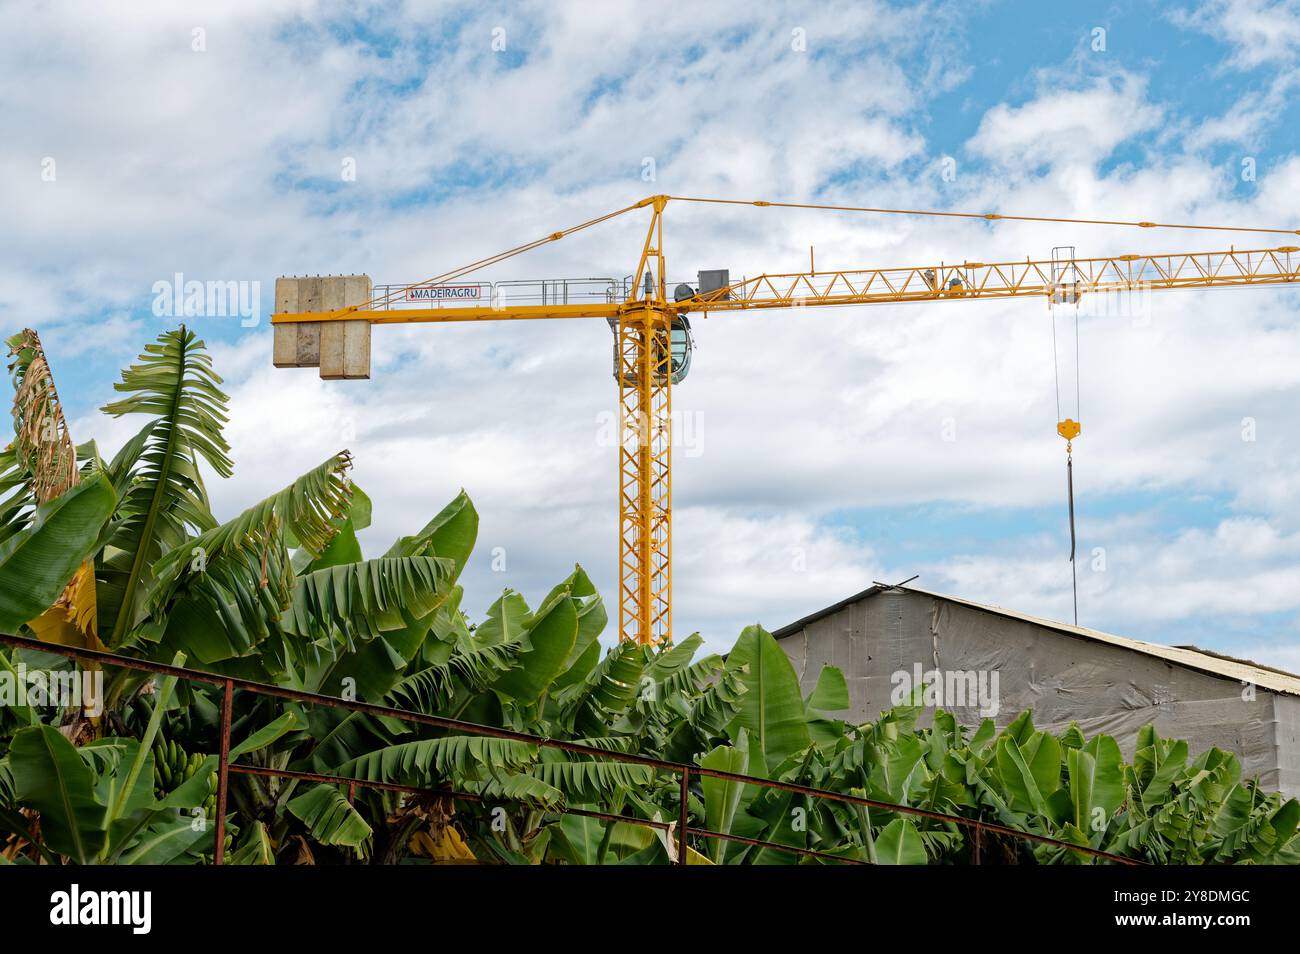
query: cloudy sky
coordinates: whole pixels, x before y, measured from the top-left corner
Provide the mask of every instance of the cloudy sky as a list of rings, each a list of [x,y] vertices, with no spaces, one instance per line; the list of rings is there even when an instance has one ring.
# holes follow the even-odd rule
[[[192,317],[230,385],[235,479],[210,485],[219,513],[230,516],[346,445],[376,511],[365,541],[375,555],[466,487],[482,514],[479,548],[465,579],[472,616],[510,586],[534,599],[581,562],[611,600],[615,592],[616,468],[605,430],[615,402],[609,329],[598,321],[375,329],[372,381],[320,382],[313,371],[272,369],[269,318],[277,274],[366,272],[377,282],[411,282],[658,193],[856,205],[1295,228],[1300,226],[1299,3],[1241,0],[1200,5],[977,3],[682,4],[654,10],[632,3],[347,3],[277,0],[175,3],[10,1],[0,45],[0,327],[41,331],[78,439],[96,438],[107,456],[139,425],[99,415],[120,368],[175,318],[154,314],[155,282],[237,281],[261,290],[259,319]],[[1041,301],[736,313],[699,322],[693,374],[673,395],[683,423],[675,468],[675,625],[723,648],[747,621],[776,627],[870,585],[920,575],[917,585],[1057,619],[1071,618],[1063,444],[1057,436],[1051,314]],[[1083,308],[1079,320],[1083,436],[1076,445],[1081,623],[1124,635],[1210,648],[1300,670],[1300,295],[1291,290],[1179,291]],[[814,244],[819,269],[1018,259],[1073,245],[1080,255],[1275,247],[1280,237],[672,205],[665,229],[671,281],[723,266],[737,276],[802,269]],[[628,216],[484,273],[489,280],[627,275],[635,265],[645,219]]]

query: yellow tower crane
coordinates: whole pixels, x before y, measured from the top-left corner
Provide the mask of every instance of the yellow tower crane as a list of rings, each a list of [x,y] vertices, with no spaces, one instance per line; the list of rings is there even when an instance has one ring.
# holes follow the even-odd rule
[[[615,376],[619,390],[619,639],[657,645],[672,638],[672,519],[671,412],[672,386],[689,367],[691,341],[688,315],[780,308],[920,302],[951,302],[1024,297],[1044,299],[1051,305],[1077,303],[1083,294],[1285,284],[1300,280],[1300,246],[1242,250],[1118,255],[1095,258],[1044,259],[994,263],[971,262],[823,271],[766,273],[732,283],[726,271],[700,272],[698,286],[679,285],[670,299],[667,287],[663,219],[670,201],[972,219],[1300,235],[1300,230],[856,207],[656,195],[635,204],[447,272],[371,296],[368,279],[358,302],[330,301],[327,293],[309,305],[295,293],[286,297],[277,290],[277,313],[273,315],[277,366],[320,366],[322,377],[369,377],[369,327],[382,324],[589,318],[606,318],[615,332]],[[630,284],[604,299],[573,303],[560,294],[536,304],[511,304],[497,286],[456,285],[474,272],[642,208],[650,210],[650,222]],[[1079,434],[1079,421],[1063,417],[1057,430],[1069,443]],[[429,303],[421,307],[393,307],[398,300]]]

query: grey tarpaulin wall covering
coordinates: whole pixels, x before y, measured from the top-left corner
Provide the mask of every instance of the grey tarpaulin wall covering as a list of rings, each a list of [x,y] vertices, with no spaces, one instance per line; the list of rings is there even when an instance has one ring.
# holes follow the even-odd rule
[[[1032,709],[1035,725],[1058,733],[1075,720],[1087,735],[1103,732],[1115,736],[1126,756],[1131,758],[1138,728],[1152,722],[1162,736],[1186,739],[1194,755],[1212,746],[1237,753],[1246,776],[1257,776],[1265,787],[1300,797],[1300,677],[1192,649],[1158,645],[1038,619],[909,587],[875,587],[776,632],[807,693],[812,689],[824,664],[839,666],[847,678],[852,706],[848,717],[858,722],[872,719],[890,706],[895,673],[937,669],[942,673],[978,673],[998,675],[996,724],[1003,727],[1023,709]],[[957,697],[942,705],[967,725],[981,721],[978,699]]]

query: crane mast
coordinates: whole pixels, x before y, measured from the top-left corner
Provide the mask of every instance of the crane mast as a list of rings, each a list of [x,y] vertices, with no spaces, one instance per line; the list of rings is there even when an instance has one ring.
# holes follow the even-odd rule
[[[620,640],[650,645],[671,641],[672,533],[672,471],[671,466],[672,422],[671,312],[666,308],[665,258],[663,252],[663,197],[655,197],[651,222],[638,266],[633,274],[632,295],[641,294],[640,306],[619,310],[616,332],[616,372],[619,388],[619,536]]]
[[[322,377],[369,377],[369,329],[372,325],[604,317],[615,332],[615,376],[619,390],[619,639],[649,646],[672,641],[672,387],[675,374],[673,336],[685,315],[813,306],[975,301],[985,299],[1038,298],[1051,304],[1076,303],[1086,294],[1289,284],[1300,279],[1300,247],[1292,245],[1244,250],[1120,255],[1063,261],[1056,258],[995,263],[963,262],[845,270],[769,273],[668,298],[663,221],[669,200],[880,213],[895,213],[1158,228],[1187,228],[1300,235],[1300,230],[1255,229],[964,213],[939,213],[657,196],[452,271],[398,289],[441,287],[475,271],[637,209],[651,208],[651,219],[626,299],[577,303],[509,304],[494,297],[490,304],[392,308],[395,292],[373,297],[352,305],[295,307],[296,296],[274,315],[277,366],[322,367]],[[364,331],[362,369],[327,375],[321,357],[328,337],[342,342],[345,327],[350,341]],[[305,340],[316,341],[314,352],[302,345]]]

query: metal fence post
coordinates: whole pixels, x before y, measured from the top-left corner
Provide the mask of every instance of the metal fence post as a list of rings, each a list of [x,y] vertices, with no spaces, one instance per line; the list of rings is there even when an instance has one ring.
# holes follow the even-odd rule
[[[216,813],[214,863],[218,865],[224,864],[225,819],[227,810],[227,804],[229,773],[229,758],[232,711],[233,681],[227,679],[224,683],[221,709],[218,778]]]
[[[688,801],[690,772],[689,768],[683,767],[681,775],[679,816],[678,825],[678,864],[687,865],[688,841]]]

